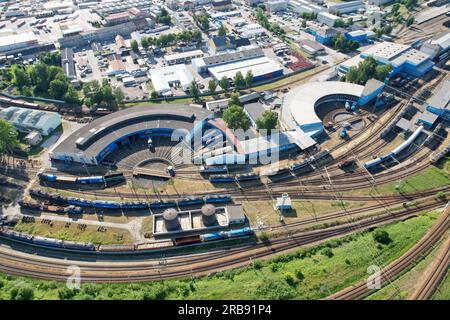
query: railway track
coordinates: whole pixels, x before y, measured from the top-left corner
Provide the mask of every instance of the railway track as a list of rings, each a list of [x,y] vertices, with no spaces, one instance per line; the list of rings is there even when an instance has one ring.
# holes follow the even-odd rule
[[[378,278],[379,286],[375,285],[375,289],[379,289],[384,285],[392,281],[404,272],[408,270],[413,264],[421,259],[441,238],[444,234],[448,232],[450,225],[450,209],[447,205],[442,216],[420,241],[403,255],[399,258],[381,270]],[[327,299],[336,300],[350,300],[361,299],[373,292],[373,284],[366,281],[362,281],[357,284],[340,291],[328,297]]]
[[[116,261],[100,262],[91,262],[56,259],[56,264],[54,258],[45,258],[31,254],[25,254],[0,247],[0,270],[12,274],[55,280],[66,280],[67,274],[67,267],[74,264],[80,266],[81,270],[82,281],[89,282],[123,282],[146,281],[177,278],[196,275],[205,275],[210,273],[247,265],[253,259],[264,259],[278,253],[294,250],[301,246],[325,241],[337,237],[341,237],[352,233],[366,230],[374,227],[401,220],[414,215],[421,211],[434,209],[443,205],[435,203],[397,212],[381,215],[333,227],[296,234],[273,240],[268,244],[259,242],[253,245],[218,253],[210,253],[201,260],[193,259],[172,265],[170,259],[165,265],[157,265],[154,260],[146,260],[135,262],[120,263]]]
[[[427,300],[431,298],[433,294],[437,289],[448,271],[450,264],[450,237],[443,243],[443,247],[436,260],[433,264],[433,269],[428,273],[418,289],[417,289],[409,299],[412,300]]]

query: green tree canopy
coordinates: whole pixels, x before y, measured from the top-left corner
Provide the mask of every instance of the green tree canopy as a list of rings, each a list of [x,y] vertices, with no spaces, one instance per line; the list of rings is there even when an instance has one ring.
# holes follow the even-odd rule
[[[276,128],[278,120],[278,116],[277,113],[270,111],[265,111],[256,121],[257,129],[259,130],[264,129],[268,131],[270,134],[270,131]]]
[[[227,77],[225,76],[224,76],[220,79],[219,84],[219,86],[225,91],[227,91],[229,87],[229,81]]]
[[[5,120],[1,119],[0,120],[0,153],[12,153],[13,150],[19,145],[18,134],[18,133],[14,126],[10,123]]]
[[[189,87],[189,92],[192,96],[195,102],[196,101],[199,99],[200,90],[198,84],[194,79],[190,84]]]
[[[139,46],[137,41],[136,40],[132,40],[131,43],[131,48],[133,52],[138,53],[139,51]]]
[[[232,93],[229,99],[228,106],[237,105],[241,106],[241,103],[239,97],[240,97],[239,93],[235,92],[233,93]]]
[[[208,83],[208,90],[212,93],[214,93],[216,91],[217,87],[217,86],[216,82],[212,79],[210,79]]]
[[[233,105],[229,107],[223,112],[223,119],[227,124],[227,126],[231,129],[240,129],[247,130],[250,128],[251,124],[250,120],[242,107],[238,105]]]
[[[243,76],[241,72],[239,71],[238,71],[233,78],[233,80],[235,87],[239,89],[244,87],[245,85],[245,81]]]
[[[218,30],[218,34],[219,36],[223,36],[227,35],[228,31],[224,24],[221,24]]]
[[[245,84],[248,88],[249,87],[252,85],[254,76],[253,75],[252,71],[250,70],[248,70],[245,76]]]

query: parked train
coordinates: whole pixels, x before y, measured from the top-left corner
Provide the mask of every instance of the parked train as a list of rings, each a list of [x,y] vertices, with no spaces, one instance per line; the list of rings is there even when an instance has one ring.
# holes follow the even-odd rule
[[[229,183],[234,182],[238,182],[254,180],[257,180],[261,177],[256,173],[248,173],[244,174],[239,174],[234,176],[232,175],[213,175],[209,177],[209,181],[213,183],[222,182]]]
[[[87,207],[103,209],[145,209],[149,208],[152,209],[161,209],[171,207],[179,207],[196,204],[215,203],[227,203],[232,201],[231,196],[226,194],[222,195],[210,195],[203,197],[195,197],[187,198],[176,201],[139,202],[117,202],[115,201],[91,200],[72,197],[65,197],[58,194],[51,194],[38,190],[30,189],[30,195],[47,200],[54,203],[60,204],[71,205],[81,207]]]
[[[40,107],[38,104],[34,103],[32,103],[20,100],[13,99],[2,96],[0,96],[0,104],[11,106],[21,107],[35,109],[39,109]]]
[[[447,155],[450,151],[450,145],[449,145],[442,151],[438,153],[433,155],[430,159],[430,163],[434,164],[435,163],[436,163],[441,159]]]
[[[87,185],[91,185],[100,184],[105,186],[109,186],[115,184],[125,181],[125,177],[122,173],[118,173],[101,176],[78,177],[70,176],[65,176],[52,174],[40,173],[38,176],[41,181],[61,183],[68,184]]]
[[[254,230],[248,227],[227,231],[222,231],[200,235],[195,235],[184,237],[174,238],[172,242],[167,241],[163,245],[153,246],[138,243],[130,244],[102,245],[96,245],[89,243],[61,240],[57,239],[31,235],[1,228],[0,231],[0,237],[8,238],[13,240],[32,244],[43,247],[81,251],[108,253],[142,251],[191,244],[221,240],[232,238],[237,238],[250,236],[254,234]]]
[[[222,166],[218,167],[214,166],[201,166],[199,171],[200,171],[201,174],[218,174],[227,173],[228,171],[227,166]]]
[[[206,242],[221,240],[232,238],[237,238],[241,237],[250,236],[254,234],[254,230],[249,227],[243,227],[245,228],[234,229],[227,231],[221,231],[199,235],[175,238],[174,243],[176,246]]]
[[[390,159],[394,157],[397,157],[400,153],[411,145],[416,138],[420,135],[424,128],[423,126],[420,126],[407,140],[393,150],[387,154],[367,162],[362,165],[367,169],[373,168]]]
[[[22,201],[19,201],[19,206],[26,209],[33,210],[43,211],[55,213],[72,214],[82,214],[84,210],[80,207],[76,206],[69,206],[65,207],[57,206],[46,205],[38,203],[34,203]]]

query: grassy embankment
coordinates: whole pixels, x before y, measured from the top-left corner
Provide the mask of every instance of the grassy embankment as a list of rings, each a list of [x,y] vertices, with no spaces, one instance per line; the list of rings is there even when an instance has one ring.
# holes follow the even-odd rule
[[[64,298],[87,299],[319,299],[348,286],[368,276],[367,271],[368,266],[373,265],[383,266],[397,258],[415,244],[433,224],[439,215],[436,211],[418,217],[379,228],[388,232],[392,242],[386,245],[378,244],[373,237],[373,231],[360,233],[328,242],[322,245],[299,249],[296,253],[285,254],[267,261],[255,261],[247,267],[223,272],[211,276],[192,279],[135,284],[84,284],[79,291],[71,291],[65,288],[63,283],[50,282],[0,275],[0,299],[9,299],[17,296],[17,292],[32,293],[35,299],[53,299]]]

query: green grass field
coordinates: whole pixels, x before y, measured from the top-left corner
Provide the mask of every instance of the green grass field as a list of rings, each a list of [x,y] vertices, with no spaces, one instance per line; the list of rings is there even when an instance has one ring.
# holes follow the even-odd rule
[[[367,269],[370,265],[384,266],[404,253],[421,238],[437,219],[439,213],[433,212],[401,222],[379,228],[389,233],[392,242],[386,246],[375,242],[372,232],[366,232],[327,242],[323,245],[300,249],[296,252],[279,256],[268,261],[255,261],[247,267],[223,272],[210,276],[184,280],[173,280],[158,282],[135,284],[84,284],[78,292],[66,289],[63,283],[59,283],[0,275],[0,299],[24,298],[22,294],[17,297],[17,291],[28,293],[25,298],[30,298],[30,290],[34,299],[56,299],[60,298],[71,299],[320,299],[368,276]]]

